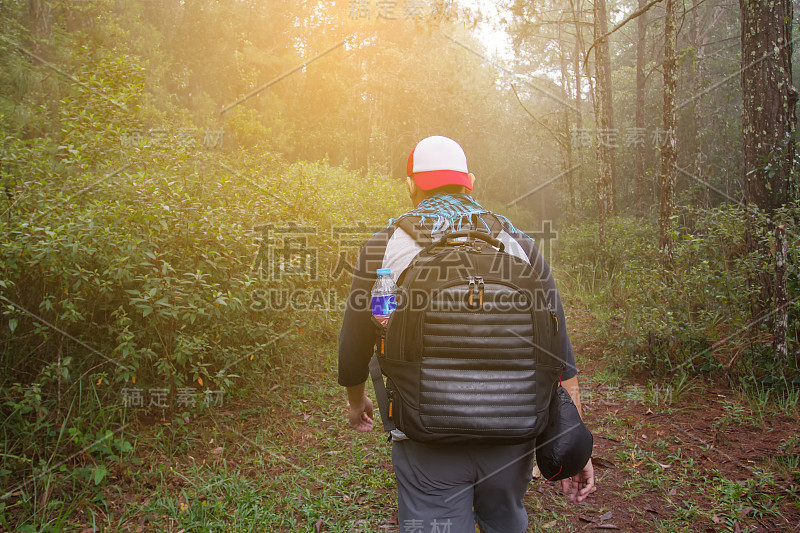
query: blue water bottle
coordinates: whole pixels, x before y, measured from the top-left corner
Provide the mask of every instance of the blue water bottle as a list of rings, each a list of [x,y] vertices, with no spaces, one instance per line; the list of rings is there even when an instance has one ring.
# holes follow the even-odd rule
[[[391,270],[388,268],[381,268],[376,271],[377,275],[377,279],[371,291],[371,299],[372,313],[376,320],[382,325],[386,325],[392,312],[396,309],[396,302],[397,286],[391,276]]]

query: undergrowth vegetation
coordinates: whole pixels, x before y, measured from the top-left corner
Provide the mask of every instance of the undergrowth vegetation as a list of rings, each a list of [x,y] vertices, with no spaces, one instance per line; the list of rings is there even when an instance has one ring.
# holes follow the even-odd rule
[[[334,339],[357,248],[345,238],[360,239],[402,211],[405,201],[396,182],[319,163],[284,163],[278,156],[255,149],[238,152],[203,152],[173,136],[166,147],[142,143],[121,151],[119,124],[91,119],[93,111],[114,117],[106,99],[63,99],[54,118],[65,134],[52,139],[6,136],[0,148],[6,165],[0,222],[0,398],[2,447],[0,458],[0,526],[9,527],[6,510],[60,510],[84,484],[102,486],[112,463],[133,450],[133,440],[124,428],[139,407],[168,420],[180,420],[209,407],[210,392],[236,396],[270,370],[281,355],[312,330],[317,341]],[[14,117],[2,116],[6,129],[13,129]]]
[[[0,7],[0,34],[0,295],[0,531],[122,530],[124,525],[154,531],[215,529],[353,531],[363,522],[385,525],[394,508],[387,449],[375,446],[381,436],[346,433],[340,388],[335,385],[335,340],[357,252],[368,237],[410,206],[402,182],[323,161],[287,161],[272,148],[303,144],[314,154],[343,143],[310,120],[297,130],[276,127],[290,120],[277,109],[271,129],[253,107],[203,119],[175,102],[191,100],[190,69],[180,72],[180,55],[165,63],[124,50],[125,9],[159,12],[135,3],[52,3],[59,21],[45,49],[58,70],[44,66],[16,43],[39,45],[21,24],[28,6],[19,0]],[[600,325],[599,335],[618,347],[625,370],[650,372],[664,378],[645,387],[608,391],[637,397],[650,408],[668,410],[697,390],[696,373],[726,371],[738,377],[747,400],[729,403],[714,429],[720,434],[749,420],[763,427],[773,410],[797,411],[800,302],[790,300],[790,361],[776,361],[770,347],[768,321],[751,325],[752,279],[773,261],[746,252],[743,212],[735,207],[681,212],[673,266],[660,267],[655,223],[619,217],[608,223],[606,248],[597,247],[597,224],[587,223],[560,230],[556,263],[558,284],[566,296],[588,302]],[[738,486],[713,477],[708,484],[719,485],[720,515],[736,516],[744,501],[756,512],[771,512],[765,502],[745,500]],[[407,142],[364,131],[356,124],[347,134],[366,163],[377,139],[388,154]],[[800,442],[794,437],[783,439],[774,467],[796,476]],[[522,229],[537,228],[539,214],[520,206],[498,209]],[[203,147],[195,136],[199,126],[224,130],[225,146]],[[789,293],[800,294],[797,266],[800,255],[795,236],[790,248]],[[629,438],[630,427],[611,420],[606,434]],[[788,235],[797,236],[796,213],[782,213]],[[147,25],[136,38],[163,55],[168,45],[150,46]],[[441,92],[442,116],[449,117],[453,99]],[[483,190],[506,187],[500,171]],[[357,97],[352,101],[371,117],[373,110]],[[306,138],[290,139],[289,131],[307,132]],[[302,101],[329,102],[310,93]],[[175,76],[159,82],[159,69]],[[481,142],[493,137],[475,128]]]
[[[800,384],[797,362],[800,351],[800,302],[791,296],[798,294],[797,264],[800,252],[796,246],[789,246],[789,361],[778,361],[771,347],[770,310],[763,311],[763,320],[753,321],[752,304],[757,295],[751,281],[764,269],[769,273],[772,259],[747,250],[744,231],[747,215],[743,209],[731,206],[707,210],[685,209],[676,219],[681,223],[675,237],[674,263],[668,268],[662,266],[658,249],[658,227],[646,220],[618,217],[609,223],[605,250],[597,246],[597,224],[590,223],[568,228],[560,234],[557,253],[560,283],[571,293],[588,302],[599,321],[599,334],[619,345],[619,360],[628,370],[649,372],[659,375],[671,375],[678,370],[693,372],[727,371],[749,386]],[[781,213],[792,242],[797,240],[796,213]],[[774,248],[768,235],[761,238]]]

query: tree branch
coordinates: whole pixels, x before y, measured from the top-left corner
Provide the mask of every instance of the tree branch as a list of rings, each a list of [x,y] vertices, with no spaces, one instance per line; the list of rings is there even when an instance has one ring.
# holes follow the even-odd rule
[[[564,141],[558,137],[558,135],[550,128],[529,111],[525,105],[522,102],[519,96],[513,83],[509,85],[511,85],[512,90],[516,97],[518,102],[525,112],[538,124],[547,130],[556,141],[560,145],[562,149],[567,149]]]
[[[663,0],[650,0],[652,1],[642,8],[634,12],[608,32],[595,40],[586,52],[584,62],[585,69],[590,54],[593,48],[602,41],[613,34],[624,26],[629,22],[637,18],[645,13],[656,4]]]

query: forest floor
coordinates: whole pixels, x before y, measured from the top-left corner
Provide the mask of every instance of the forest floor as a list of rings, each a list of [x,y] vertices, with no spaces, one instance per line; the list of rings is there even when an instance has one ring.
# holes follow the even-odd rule
[[[108,479],[96,489],[77,493],[55,522],[52,518],[33,523],[70,531],[153,531],[408,532],[396,525],[396,498],[388,443],[377,427],[371,434],[359,434],[346,428],[343,390],[336,385],[335,342],[328,338],[324,353],[318,353],[319,339],[309,339],[266,374],[259,392],[243,391],[222,406],[195,418],[166,420],[139,418],[126,432],[136,437],[134,457],[110,466]],[[568,531],[613,530],[641,532],[660,531],[800,531],[800,441],[797,414],[788,416],[777,409],[758,409],[742,394],[700,378],[663,384],[622,377],[610,367],[614,348],[592,337],[592,318],[586,310],[574,305],[568,318],[581,372],[585,418],[595,437],[594,461],[598,490],[581,504],[570,504],[554,487],[534,478],[525,499],[530,518],[529,531]],[[413,533],[436,531],[426,527]]]

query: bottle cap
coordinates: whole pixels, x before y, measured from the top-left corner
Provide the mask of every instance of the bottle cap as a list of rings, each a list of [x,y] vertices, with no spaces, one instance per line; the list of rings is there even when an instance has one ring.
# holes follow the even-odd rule
[[[391,273],[391,269],[389,268],[380,268],[376,270],[376,274],[379,276],[384,275],[390,275]]]

